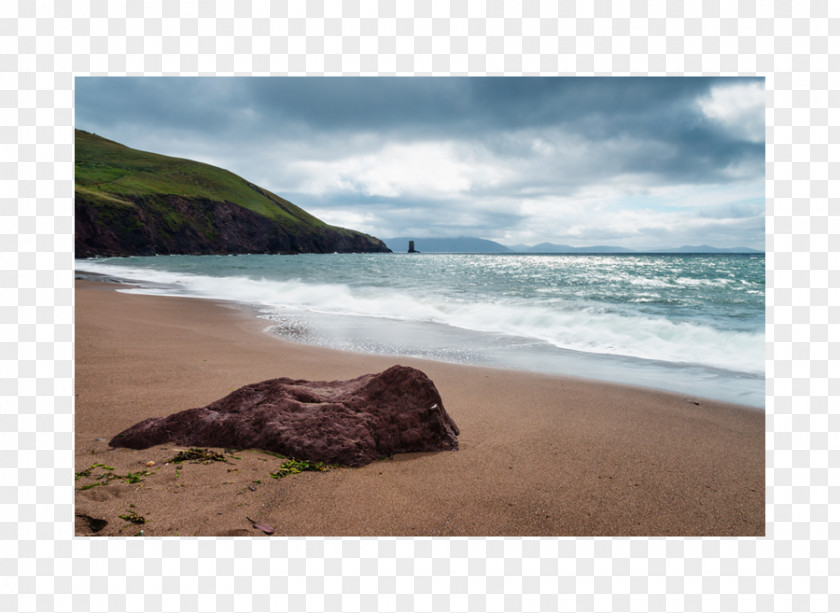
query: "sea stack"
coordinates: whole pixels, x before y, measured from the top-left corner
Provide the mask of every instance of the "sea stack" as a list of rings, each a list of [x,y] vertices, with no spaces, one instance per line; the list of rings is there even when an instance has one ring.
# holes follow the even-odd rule
[[[419,253],[415,248],[415,242],[412,240],[409,241],[408,253]]]

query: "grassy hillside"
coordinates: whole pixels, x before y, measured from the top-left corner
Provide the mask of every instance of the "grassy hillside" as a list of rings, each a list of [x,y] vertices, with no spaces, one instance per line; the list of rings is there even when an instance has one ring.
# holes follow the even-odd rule
[[[77,212],[77,236],[80,229],[79,224],[88,222],[94,226],[82,228],[82,255],[108,255],[120,250],[122,244],[126,253],[151,252],[184,253],[270,251],[297,252],[346,251],[387,251],[382,241],[353,231],[332,227],[288,201],[226,170],[203,163],[136,150],[85,131],[76,130],[75,192]]]
[[[190,198],[205,198],[210,200],[231,202],[264,216],[293,223],[303,222],[318,226],[327,225],[293,204],[250,183],[229,171],[203,163],[136,150],[85,131],[76,130],[76,164],[75,173],[76,189],[98,198],[122,203],[131,206],[133,198],[151,194],[170,194]]]

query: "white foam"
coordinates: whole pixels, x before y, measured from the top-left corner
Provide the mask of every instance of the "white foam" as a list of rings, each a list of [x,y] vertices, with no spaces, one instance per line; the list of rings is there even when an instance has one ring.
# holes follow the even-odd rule
[[[764,333],[723,331],[695,322],[676,322],[631,311],[619,312],[554,300],[550,304],[511,298],[494,302],[481,302],[467,294],[456,296],[429,293],[410,295],[393,289],[377,287],[353,287],[343,284],[312,283],[298,279],[282,280],[254,279],[235,276],[219,277],[164,271],[111,264],[107,262],[87,260],[77,265],[83,270],[154,283],[126,292],[184,295],[244,302],[280,311],[298,310],[329,314],[436,323],[472,331],[511,335],[547,342],[559,348],[676,363],[693,364],[753,374],[764,374]]]

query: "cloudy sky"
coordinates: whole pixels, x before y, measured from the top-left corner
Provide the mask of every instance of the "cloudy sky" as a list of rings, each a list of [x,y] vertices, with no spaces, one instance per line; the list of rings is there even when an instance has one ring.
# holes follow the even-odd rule
[[[367,232],[381,238],[475,236],[511,245],[550,242],[575,246],[611,245],[643,250],[691,245],[764,248],[764,81],[760,78],[610,78],[548,77],[434,78],[262,77],[214,78],[80,77],[76,79],[76,126],[135,148],[216,164],[272,191],[330,223]]]

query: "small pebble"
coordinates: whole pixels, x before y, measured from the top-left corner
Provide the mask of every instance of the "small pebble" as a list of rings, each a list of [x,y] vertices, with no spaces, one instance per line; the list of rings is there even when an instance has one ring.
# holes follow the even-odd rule
[[[152,466],[155,465],[155,462],[153,461],[149,461],[145,464],[148,466]]]

